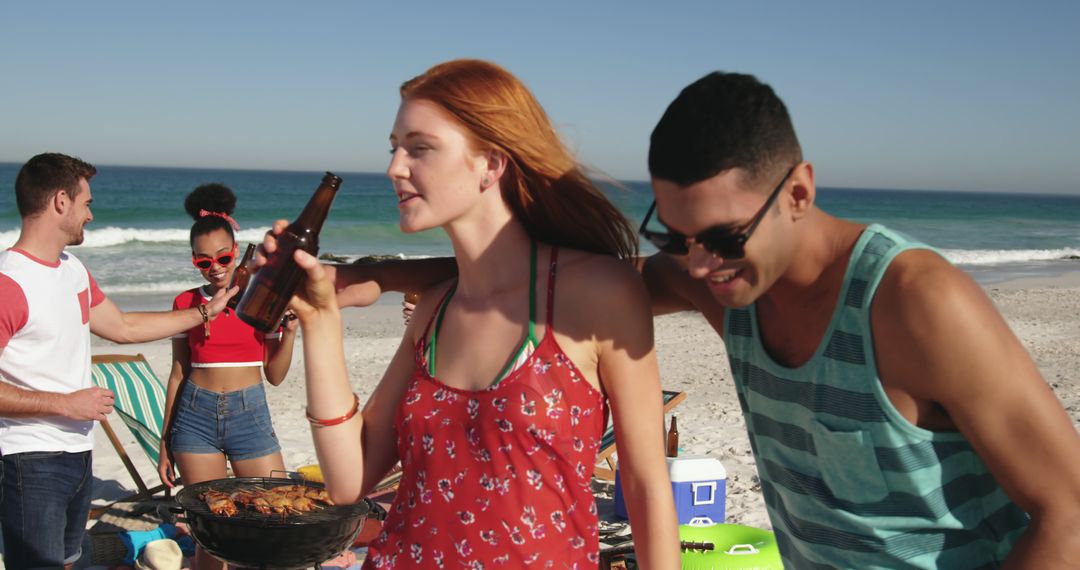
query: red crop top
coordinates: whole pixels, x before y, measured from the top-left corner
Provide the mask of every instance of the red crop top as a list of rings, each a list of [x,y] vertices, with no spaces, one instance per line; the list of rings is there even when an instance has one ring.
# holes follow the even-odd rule
[[[281,330],[266,335],[240,320],[232,309],[227,309],[209,323],[211,334],[208,339],[205,334],[203,325],[199,325],[185,332],[171,337],[175,339],[186,339],[190,350],[191,366],[197,368],[262,366],[264,362],[266,341],[281,338]],[[173,309],[188,309],[206,303],[211,299],[201,287],[183,292],[174,299]]]

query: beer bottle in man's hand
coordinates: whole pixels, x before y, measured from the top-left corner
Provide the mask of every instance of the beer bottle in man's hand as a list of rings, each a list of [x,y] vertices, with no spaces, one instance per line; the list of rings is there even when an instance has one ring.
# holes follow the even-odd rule
[[[293,256],[295,250],[301,249],[314,256],[318,254],[318,236],[336,193],[343,179],[328,172],[298,218],[288,226],[277,238],[277,250],[264,266],[254,274],[237,308],[237,314],[243,321],[264,332],[270,332],[278,328],[287,305],[306,275],[304,270],[295,263]]]
[[[245,290],[251,275],[249,265],[256,249],[255,244],[249,243],[242,258],[236,267],[229,285],[226,289],[230,289],[235,286],[239,288],[238,292],[227,301],[227,307],[231,309],[235,310]]]

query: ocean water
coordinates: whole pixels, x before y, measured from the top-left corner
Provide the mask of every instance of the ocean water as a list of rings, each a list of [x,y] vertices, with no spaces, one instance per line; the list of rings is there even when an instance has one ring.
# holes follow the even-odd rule
[[[231,187],[239,198],[235,217],[241,226],[238,240],[258,242],[274,219],[294,219],[321,179],[323,172],[252,171],[100,166],[92,183],[94,221],[87,226],[84,245],[73,247],[107,294],[174,293],[201,283],[201,277],[191,265],[188,234],[192,221],[183,210],[183,198],[198,184],[218,181]],[[879,222],[938,248],[944,256],[983,283],[1080,270],[1080,242],[1080,196],[1021,193],[1016,194],[819,188],[818,205],[829,213],[862,222]],[[321,251],[353,258],[371,254],[413,257],[450,255],[450,243],[440,230],[408,235],[398,230],[396,201],[389,180],[382,174],[337,172],[344,180],[321,235]],[[14,199],[14,181],[20,165],[0,163],[0,248],[14,244],[19,232],[19,218]],[[653,199],[647,182],[625,182],[625,189],[606,188],[613,200],[632,221],[639,222]],[[650,245],[643,244],[643,253],[654,251]]]

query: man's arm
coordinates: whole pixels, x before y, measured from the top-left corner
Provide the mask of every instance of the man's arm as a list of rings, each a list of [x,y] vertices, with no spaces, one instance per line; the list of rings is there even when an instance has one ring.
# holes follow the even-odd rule
[[[967,276],[930,251],[918,250],[901,254],[886,274],[872,309],[876,354],[882,380],[892,399],[896,393],[911,396],[906,415],[932,429],[946,429],[949,421],[965,436],[1007,494],[1032,517],[1032,524],[1007,558],[1007,568],[1061,568],[1073,566],[1080,557],[1080,534],[1075,532],[1080,522],[1080,436],[1031,358],[981,288]]]
[[[451,257],[402,260],[390,260],[361,264],[321,264],[327,279],[334,284],[338,307],[355,306],[359,307],[373,305],[384,291],[410,292],[420,292],[457,274],[456,261]],[[255,264],[260,267],[266,263],[267,257],[275,254],[277,250],[277,238],[289,224],[289,220],[276,220],[266,234],[255,258]]]
[[[457,275],[457,266],[453,257],[400,260],[388,260],[365,264],[328,264],[324,266],[330,280],[334,283],[339,307],[354,306],[367,306],[373,304],[384,291],[409,292],[421,292],[434,285]]]
[[[654,316],[686,311],[702,312],[718,332],[722,330],[723,308],[715,300],[703,280],[691,277],[686,264],[689,259],[685,256],[675,256],[664,253],[658,253],[648,257],[639,257],[635,259],[635,265],[641,273],[650,297]]]
[[[384,291],[409,292],[420,292],[434,285],[457,276],[457,267],[453,257],[399,260],[388,260],[365,264],[323,264],[329,278],[335,285],[339,307],[372,305]],[[659,315],[698,309],[690,300],[705,290],[701,281],[690,277],[682,259],[664,254],[656,254],[652,256],[635,258],[633,262],[645,281],[651,299],[653,315]]]
[[[690,310],[694,310],[694,306],[682,292],[690,283],[691,279],[682,260],[666,254],[659,253],[645,258],[638,258],[637,265],[648,290],[654,316]]]
[[[128,343],[143,342],[162,339],[190,329],[204,322],[202,314],[198,307],[164,312],[122,312],[110,299],[106,298],[90,309],[90,330],[96,335],[117,343]],[[235,294],[238,288],[234,287],[230,290],[220,289],[206,305],[207,319],[212,320],[225,309],[226,302]]]
[[[98,387],[93,387],[66,394],[28,390],[20,388],[0,380],[0,417],[23,418],[45,416],[61,416],[81,420],[103,420],[106,414],[112,413],[114,396],[110,390]],[[0,348],[0,358],[4,350]]]

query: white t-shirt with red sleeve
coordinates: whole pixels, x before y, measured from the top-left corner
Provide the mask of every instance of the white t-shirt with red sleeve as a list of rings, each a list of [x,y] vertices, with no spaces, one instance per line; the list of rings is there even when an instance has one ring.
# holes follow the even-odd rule
[[[104,301],[105,296],[81,262],[73,255],[64,251],[57,262],[41,260],[22,250],[9,249],[0,252],[0,355],[0,381],[28,390],[67,393],[91,387],[91,349],[89,319],[90,309]],[[80,452],[93,448],[92,421],[74,420],[58,416],[21,418],[0,417],[0,452],[4,455],[34,451],[55,451]]]

